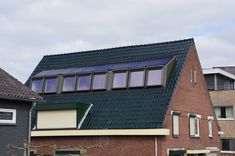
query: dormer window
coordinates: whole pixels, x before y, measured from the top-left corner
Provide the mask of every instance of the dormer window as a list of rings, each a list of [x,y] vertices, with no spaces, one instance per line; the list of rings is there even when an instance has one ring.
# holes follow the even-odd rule
[[[144,70],[140,70],[142,71],[131,71],[130,74],[129,87],[140,87],[144,86],[144,78],[145,74]]]
[[[64,77],[63,84],[63,92],[65,92],[74,91],[75,87],[75,80],[76,82],[75,76],[72,76],[68,77]]]
[[[93,85],[92,89],[95,90],[101,90],[106,88],[106,76],[107,78],[106,73],[102,74],[94,74],[93,79]]]
[[[77,90],[79,91],[83,91],[90,90],[91,80],[91,75],[85,75],[83,76],[79,76],[77,79]]]
[[[31,89],[37,93],[42,93],[43,83],[43,79],[35,79],[37,80],[33,80],[32,83]]]
[[[113,88],[125,88],[127,85],[127,72],[114,72],[113,81]]]
[[[147,72],[147,86],[152,86],[161,85],[162,83],[161,75],[162,77],[161,70],[159,69],[149,69]]]
[[[45,82],[45,91],[43,92],[48,93],[55,93],[57,88],[57,79],[55,78],[47,78]]]

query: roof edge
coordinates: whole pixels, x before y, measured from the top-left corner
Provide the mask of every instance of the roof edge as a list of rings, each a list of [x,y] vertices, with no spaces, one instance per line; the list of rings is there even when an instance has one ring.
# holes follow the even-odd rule
[[[189,38],[185,39],[180,39],[182,40],[178,39],[180,40],[166,41],[153,43],[145,44],[138,44],[134,45],[122,46],[118,46],[110,48],[103,48],[91,50],[87,50],[74,52],[71,52],[59,54],[45,55],[42,57],[51,57],[65,55],[69,55],[78,53],[82,52],[83,54],[83,52],[87,53],[92,52],[96,52],[110,50],[115,49],[130,48],[145,46],[148,46],[160,44],[167,44],[175,42],[193,41],[194,41],[194,38]]]

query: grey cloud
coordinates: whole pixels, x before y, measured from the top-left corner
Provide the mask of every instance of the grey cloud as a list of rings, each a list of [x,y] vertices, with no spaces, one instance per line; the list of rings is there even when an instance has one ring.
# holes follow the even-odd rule
[[[234,64],[232,58],[234,54],[235,30],[233,26],[235,19],[234,7],[235,1],[214,1],[210,0],[206,1],[200,0],[194,1],[182,0],[176,1],[144,0],[146,1],[126,0],[88,0],[84,1],[80,0],[71,0],[67,1],[63,0],[34,0],[36,1],[24,0],[20,1],[14,0],[11,1],[3,0],[0,3],[0,56],[1,67],[7,70],[14,76],[24,82],[40,60],[45,55],[68,52],[135,44],[140,44],[195,37],[197,47],[202,65],[206,67],[221,65],[230,65]]]

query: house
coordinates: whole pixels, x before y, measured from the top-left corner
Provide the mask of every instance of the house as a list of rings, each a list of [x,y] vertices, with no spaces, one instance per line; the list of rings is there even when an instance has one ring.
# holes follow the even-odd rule
[[[130,156],[134,155],[157,156],[178,156],[187,155],[214,156],[219,155],[220,145],[220,141],[218,133],[219,129],[207,89],[193,39],[186,39],[177,41],[122,47],[64,54],[44,56],[29,78],[28,83],[32,89],[40,94],[45,98],[46,102],[42,104],[37,104],[35,108],[36,112],[34,120],[35,125],[31,135],[33,145],[37,146],[46,145],[39,149],[35,149],[35,153],[44,154],[52,154],[54,151],[58,155],[72,154],[76,155],[91,154],[110,156]]]
[[[8,149],[7,145],[11,144],[17,147],[23,147],[23,142],[25,141],[30,142],[30,133],[31,129],[29,124],[31,118],[30,111],[34,102],[38,102],[42,100],[42,97],[41,97],[24,85],[16,79],[0,68],[0,80],[1,78],[0,85],[0,155],[3,156],[7,155]],[[11,149],[10,154],[15,155],[23,155],[24,150]]]
[[[220,127],[223,132],[221,136],[221,141],[222,153],[235,153],[235,123],[234,119],[235,109],[234,111],[235,105],[235,67],[215,67],[211,69],[207,69],[203,70],[204,75],[207,85],[211,98],[216,116]]]

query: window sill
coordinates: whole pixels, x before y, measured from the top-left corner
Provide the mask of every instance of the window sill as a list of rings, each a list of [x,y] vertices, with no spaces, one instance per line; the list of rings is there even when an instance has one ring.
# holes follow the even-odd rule
[[[235,154],[235,151],[229,151],[221,150],[221,153],[230,154]]]
[[[190,136],[190,138],[200,139],[200,136]]]
[[[234,120],[234,118],[217,118],[218,121],[230,121]]]

